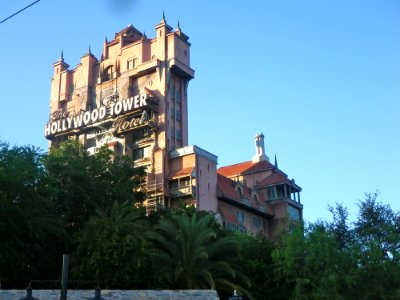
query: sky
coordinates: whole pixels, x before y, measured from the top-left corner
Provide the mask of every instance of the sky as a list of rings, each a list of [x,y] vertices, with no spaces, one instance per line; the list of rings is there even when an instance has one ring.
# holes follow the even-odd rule
[[[304,219],[308,222],[330,219],[328,205],[342,204],[348,208],[351,219],[356,217],[357,205],[366,193],[380,192],[378,199],[400,212],[400,2],[396,0],[371,1],[367,0],[285,0],[279,1],[265,0],[241,1],[135,0],[42,0],[6,21],[1,21],[35,0],[13,0],[0,3],[0,140],[19,146],[32,145],[47,152],[47,142],[44,136],[44,128],[49,116],[50,81],[53,73],[52,64],[58,60],[62,51],[66,61],[72,70],[90,47],[93,54],[100,58],[104,39],[112,40],[115,33],[131,24],[150,38],[155,36],[154,26],[160,22],[164,11],[167,23],[175,29],[179,20],[180,26],[191,42],[191,66],[195,71],[195,78],[190,82],[188,90],[189,108],[189,144],[194,144],[218,156],[218,167],[250,160],[255,153],[254,135],[264,133],[266,153],[273,163],[276,154],[279,167],[302,188],[301,199],[304,209]]]

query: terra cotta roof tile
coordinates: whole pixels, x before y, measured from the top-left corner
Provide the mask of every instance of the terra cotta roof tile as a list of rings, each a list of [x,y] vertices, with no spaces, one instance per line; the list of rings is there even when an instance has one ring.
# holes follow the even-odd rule
[[[271,163],[265,160],[262,161],[254,163],[252,161],[248,161],[232,165],[226,166],[219,168],[217,172],[222,175],[228,177],[250,173],[258,172],[272,169],[275,167]]]

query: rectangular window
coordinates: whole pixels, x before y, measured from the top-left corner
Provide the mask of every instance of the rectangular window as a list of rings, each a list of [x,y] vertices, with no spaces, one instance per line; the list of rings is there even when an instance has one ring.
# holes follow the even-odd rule
[[[267,190],[267,200],[274,200],[276,199],[276,195],[275,188],[273,187],[269,187]]]
[[[151,136],[151,132],[149,128],[140,128],[142,129],[138,129],[132,132],[132,139],[134,142],[139,141],[148,137]]]
[[[142,159],[147,158],[150,156],[150,148],[148,147],[144,147],[142,148],[138,148],[133,150],[133,160],[138,160]]]
[[[170,133],[171,131],[171,137],[174,138],[175,136],[175,126],[171,126]]]
[[[171,87],[171,98],[174,99],[175,95],[175,86],[172,82]]]
[[[254,216],[252,220],[253,224],[253,227],[257,229],[260,229],[261,227],[261,220],[259,218],[255,217]]]
[[[299,209],[293,206],[289,205],[288,208],[288,218],[291,220],[296,221],[300,221],[301,217],[301,213]]]
[[[179,142],[181,139],[181,131],[178,129],[176,133],[177,139]]]
[[[137,148],[139,149],[134,149],[133,152],[133,160],[137,160],[145,158],[144,157],[144,148]]]
[[[178,104],[181,100],[181,94],[179,89],[176,89],[175,94],[175,99],[177,103],[178,101]]]
[[[240,211],[236,211],[236,215],[238,220],[241,224],[244,223],[245,219],[245,217],[244,213]]]

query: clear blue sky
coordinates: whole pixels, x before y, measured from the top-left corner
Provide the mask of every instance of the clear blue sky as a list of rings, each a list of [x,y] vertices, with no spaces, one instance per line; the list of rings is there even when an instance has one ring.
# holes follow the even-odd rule
[[[154,38],[154,27],[161,19],[164,10],[168,24],[175,28],[178,20],[183,31],[191,38],[191,64],[196,73],[189,86],[189,141],[219,156],[219,166],[250,160],[254,153],[254,135],[261,131],[265,134],[267,155],[273,160],[276,153],[280,167],[303,188],[304,217],[308,221],[329,218],[328,204],[343,203],[354,217],[357,201],[364,198],[364,192],[381,191],[380,200],[391,205],[394,210],[400,209],[400,1],[338,0],[334,1],[304,0],[271,1],[267,0],[241,1],[113,0],[86,1],[78,0],[43,0],[0,25],[0,113],[0,138],[12,145],[33,145],[45,150],[44,126],[48,118],[52,65],[63,51],[65,60],[73,69],[90,45],[93,54],[100,57],[104,39],[112,40],[116,32],[130,24]],[[0,12],[1,20],[29,4],[34,0],[1,1]]]

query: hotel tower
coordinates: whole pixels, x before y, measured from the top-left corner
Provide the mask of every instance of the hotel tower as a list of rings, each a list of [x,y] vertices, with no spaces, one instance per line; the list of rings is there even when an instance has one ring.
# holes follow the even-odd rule
[[[225,228],[236,231],[259,232],[271,238],[294,222],[302,219],[302,207],[299,196],[301,188],[274,164],[270,163],[265,151],[263,134],[257,134],[255,140],[255,156],[249,161],[217,169],[217,156],[195,145],[188,145],[188,82],[194,78],[194,71],[190,66],[190,47],[189,38],[178,25],[176,29],[169,26],[164,17],[155,27],[155,36],[151,39],[131,25],[117,33],[112,41],[105,40],[100,59],[96,58],[89,49],[81,58],[80,63],[72,70],[62,56],[53,64],[54,70],[51,82],[50,115],[44,131],[50,147],[57,146],[60,142],[71,139],[78,140],[92,154],[104,145],[117,154],[130,156],[136,166],[144,166],[147,171],[145,204],[149,213],[164,207],[174,208],[181,204],[192,205],[199,210],[212,211]]]

